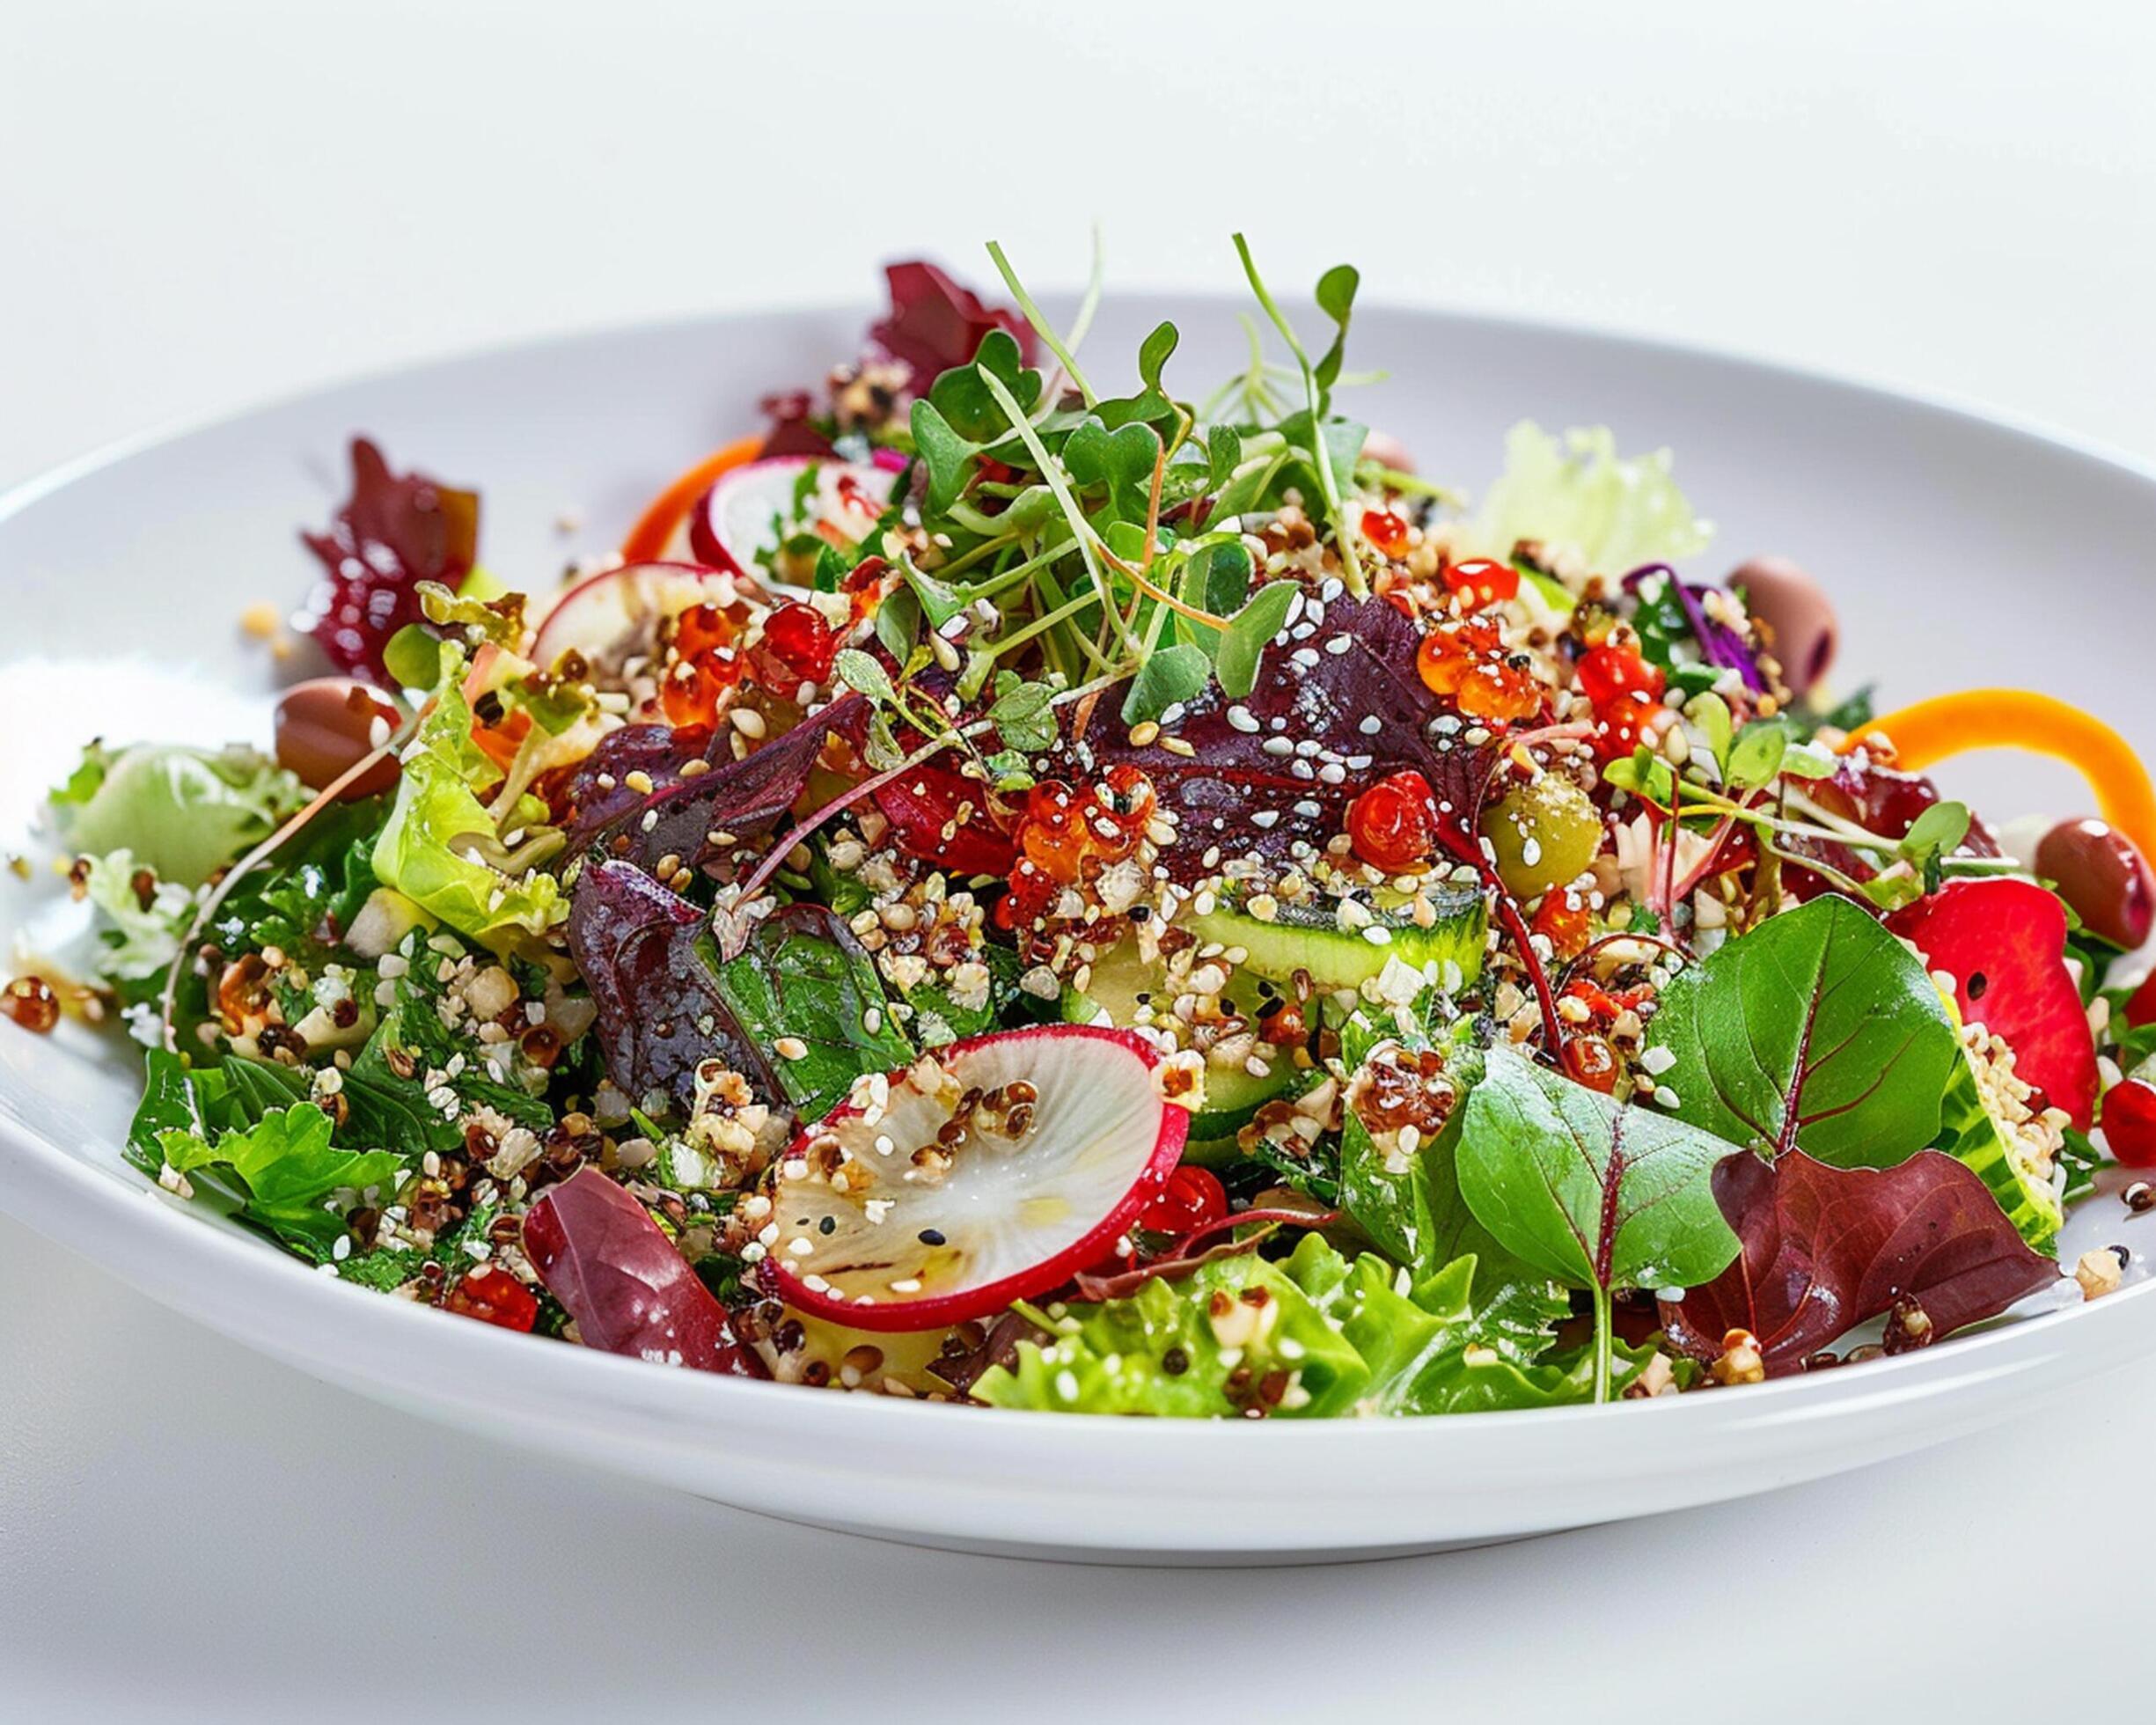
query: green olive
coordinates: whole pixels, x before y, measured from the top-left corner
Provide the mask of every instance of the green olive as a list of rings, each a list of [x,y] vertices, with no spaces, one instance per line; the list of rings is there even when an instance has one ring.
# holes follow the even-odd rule
[[[1568,779],[1547,772],[1511,791],[1485,810],[1480,829],[1494,850],[1498,873],[1507,891],[1520,899],[1530,899],[1576,878],[1591,866],[1602,845],[1603,831],[1601,817],[1588,796]]]

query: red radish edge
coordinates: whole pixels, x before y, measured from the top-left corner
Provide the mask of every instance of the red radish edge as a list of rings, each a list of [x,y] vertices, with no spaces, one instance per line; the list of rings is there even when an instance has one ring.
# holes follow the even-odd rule
[[[913,1301],[862,1304],[809,1290],[774,1259],[764,1259],[765,1279],[788,1304],[850,1328],[879,1333],[910,1332],[944,1328],[1002,1310],[1015,1301],[1030,1298],[1060,1286],[1101,1257],[1112,1241],[1133,1227],[1179,1162],[1187,1135],[1190,1111],[1162,1098],[1162,1118],[1153,1153],[1124,1197],[1093,1228],[1068,1246],[1030,1269],[965,1290]],[[1010,1039],[1051,1039],[1079,1036],[1112,1042],[1137,1055],[1149,1072],[1160,1065],[1160,1051],[1132,1031],[1096,1025],[1053,1024],[978,1035],[928,1051],[945,1065],[988,1043],[1003,1044]],[[856,1116],[862,1111],[847,1102],[799,1134],[786,1153],[788,1157],[804,1154],[810,1140],[833,1122]],[[885,1075],[895,1086],[905,1079],[909,1066]]]
[[[880,481],[886,495],[896,474],[878,459],[861,464],[830,456],[782,455],[760,458],[732,468],[719,476],[693,507],[688,518],[687,540],[692,554],[716,569],[754,579],[753,572],[729,549],[714,518],[722,492],[752,482],[776,469],[783,470],[790,481],[808,467],[835,468],[843,473],[856,472]]]
[[[547,635],[578,602],[606,584],[627,578],[645,570],[707,581],[730,576],[738,581],[738,571],[707,564],[661,560],[624,564],[591,575],[559,594],[537,628],[532,650],[535,661],[545,669],[557,655],[547,651]]]

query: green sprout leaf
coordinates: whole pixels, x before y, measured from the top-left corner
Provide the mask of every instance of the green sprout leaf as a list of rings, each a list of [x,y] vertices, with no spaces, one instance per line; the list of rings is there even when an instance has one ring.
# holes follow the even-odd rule
[[[1261,585],[1231,620],[1220,644],[1215,669],[1223,691],[1232,699],[1242,700],[1255,689],[1261,653],[1280,630],[1300,589],[1293,582],[1280,581]]]
[[[1172,321],[1162,321],[1141,343],[1139,355],[1139,370],[1140,377],[1148,390],[1165,395],[1162,379],[1162,368],[1178,346],[1179,334]]]
[[[1196,645],[1182,643],[1153,650],[1133,679],[1120,714],[1126,723],[1158,720],[1170,706],[1192,699],[1205,688],[1214,668],[1208,656]]]
[[[868,653],[853,648],[838,652],[833,663],[834,674],[846,685],[879,705],[885,705],[895,701],[896,691],[883,664]]]
[[[1790,741],[1788,726],[1771,720],[1756,722],[1744,727],[1729,747],[1726,766],[1726,780],[1732,789],[1752,789],[1766,786],[1778,775]]]
[[[1105,500],[1099,509],[1100,518],[1108,524],[1126,523],[1141,526],[1148,518],[1152,480],[1163,444],[1151,427],[1136,422],[1111,431],[1097,419],[1089,418],[1071,433],[1062,450],[1063,463],[1077,488],[1087,493],[1105,491]]]
[[[1053,745],[1059,733],[1052,705],[1052,692],[1044,683],[1022,681],[998,698],[986,715],[1007,749],[1030,754],[1043,752]]]

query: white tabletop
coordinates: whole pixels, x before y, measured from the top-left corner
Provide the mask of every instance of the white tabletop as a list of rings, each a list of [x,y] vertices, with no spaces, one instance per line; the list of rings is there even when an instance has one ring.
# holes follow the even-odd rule
[[[1227,231],[1244,225],[1280,285],[1353,257],[1374,297],[1525,312],[1708,341],[1992,404],[2156,459],[2156,11],[2133,4],[1808,6],[1785,26],[1726,4],[1324,7],[820,5],[407,4],[10,6],[0,1],[0,484],[118,436],[418,356],[575,326],[787,298],[868,297],[878,257],[925,249],[976,274],[990,236],[1044,285],[1082,274],[1089,219],[1105,222],[1114,284],[1233,285]],[[1825,1707],[1961,1719],[2147,1711],[2141,1555],[2156,1545],[2145,1457],[2156,1427],[2156,1364],[2138,1363],[1999,1428],[1896,1464],[1747,1503],[1483,1552],[1330,1570],[1148,1574],[941,1556],[805,1530],[539,1462],[370,1405],[237,1349],[0,1219],[0,1718],[117,1717],[629,1717],[906,1708],[942,1714],[1245,1716],[1412,1707],[1456,1718],[1812,1719]]]

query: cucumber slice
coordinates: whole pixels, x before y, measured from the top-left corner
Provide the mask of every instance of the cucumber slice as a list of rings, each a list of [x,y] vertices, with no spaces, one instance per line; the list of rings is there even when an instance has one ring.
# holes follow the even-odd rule
[[[2063,1216],[2063,1207],[2050,1178],[2031,1165],[2020,1149],[2014,1132],[1998,1123],[1986,1108],[1966,1049],[1949,1082],[1944,1099],[1941,1134],[1933,1147],[1951,1154],[1980,1176],[2023,1238],[2035,1251],[2054,1254]]]
[[[1266,1102],[1292,1092],[1314,1077],[1283,1052],[1265,1076],[1255,1075],[1243,1067],[1207,1062],[1205,1107],[1192,1118],[1187,1160],[1199,1160],[1195,1149],[1202,1140],[1215,1161],[1231,1159],[1237,1152],[1235,1135]],[[1118,943],[1093,964],[1085,993],[1067,989],[1062,1009],[1065,1022],[1131,1026],[1141,1022],[1140,1010],[1166,988],[1158,966],[1143,961],[1131,940]],[[1230,980],[1225,997],[1236,1009],[1254,1020],[1266,1008],[1256,975],[1239,972]]]
[[[1244,950],[1246,969],[1285,985],[1301,969],[1321,992],[1355,988],[1380,973],[1393,958],[1417,970],[1435,969],[1434,980],[1454,993],[1478,976],[1485,947],[1487,906],[1480,887],[1448,884],[1431,893],[1438,915],[1428,928],[1422,927],[1404,909],[1378,912],[1369,927],[1352,931],[1339,927],[1330,901],[1319,904],[1280,904],[1271,917],[1263,921],[1240,907],[1223,904],[1190,918],[1187,926],[1202,941]]]

